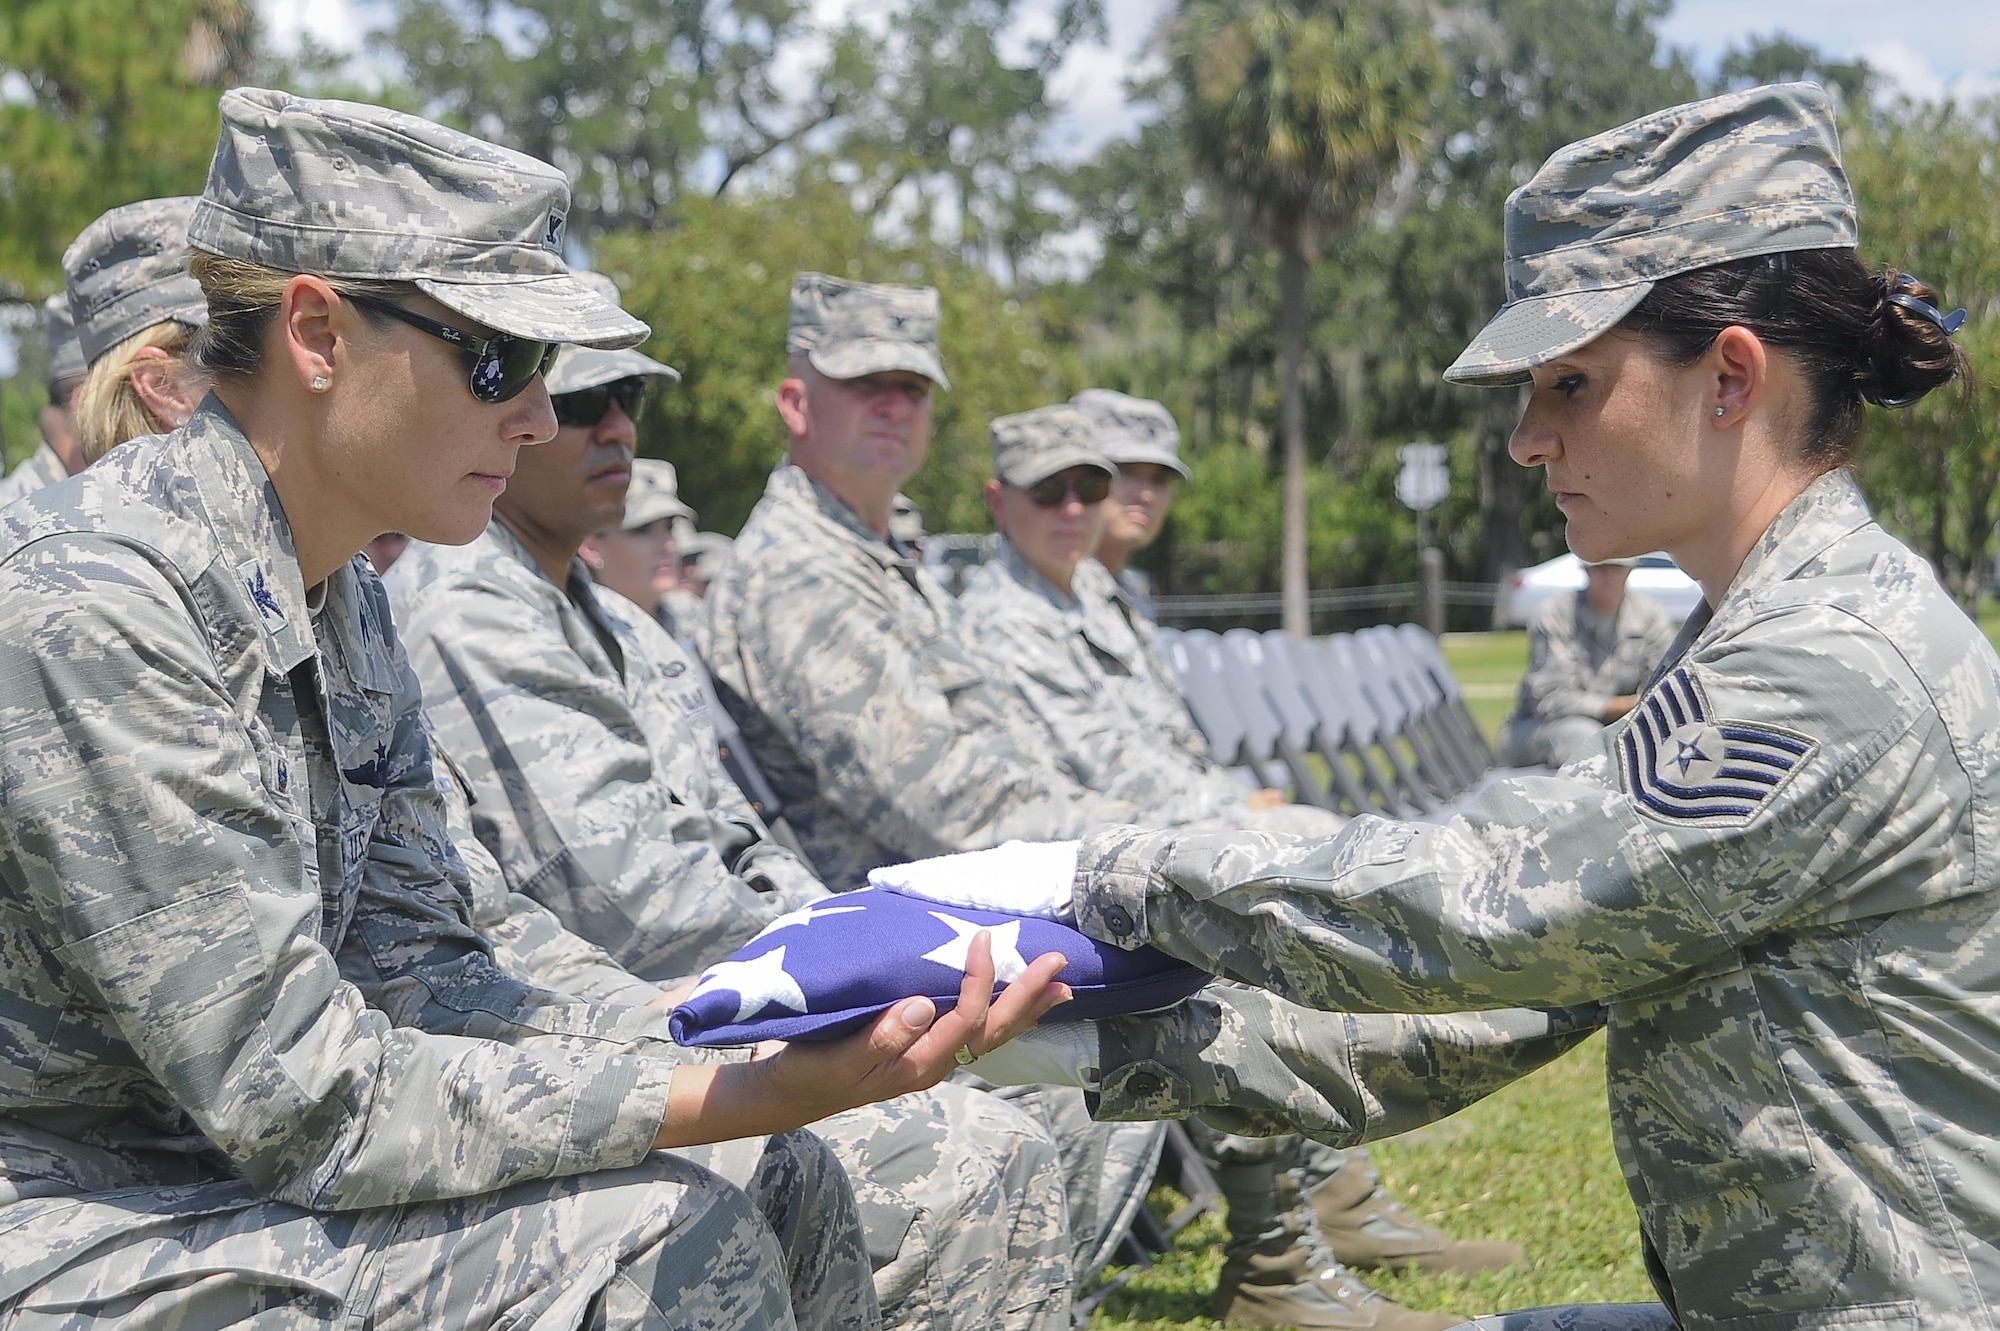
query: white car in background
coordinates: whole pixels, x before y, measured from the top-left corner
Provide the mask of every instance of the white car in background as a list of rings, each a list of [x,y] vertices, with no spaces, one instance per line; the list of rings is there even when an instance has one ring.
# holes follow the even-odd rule
[[[1501,585],[1501,606],[1496,622],[1500,627],[1525,627],[1551,598],[1581,590],[1587,582],[1584,562],[1573,553],[1566,554],[1519,572]],[[1640,592],[1654,601],[1676,622],[1686,619],[1703,597],[1700,585],[1677,567],[1668,555],[1658,552],[1641,556],[1627,584],[1628,592]]]

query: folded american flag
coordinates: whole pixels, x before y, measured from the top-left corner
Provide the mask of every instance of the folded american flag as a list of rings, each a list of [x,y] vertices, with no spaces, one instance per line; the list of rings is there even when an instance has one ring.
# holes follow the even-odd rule
[[[1075,929],[1052,921],[950,906],[873,888],[834,896],[779,918],[733,955],[704,973],[693,993],[671,1013],[670,1028],[678,1044],[706,1046],[748,1045],[764,1040],[829,1040],[853,1033],[902,998],[926,994],[945,1012],[956,1004],[972,939],[981,928],[990,931],[998,986],[1018,977],[1037,956],[1059,951],[1068,962],[1057,978],[1071,986],[1074,998],[1050,1012],[1044,1021],[1087,1020],[1166,1007],[1192,994],[1212,977],[1149,947],[1129,951],[1096,942]]]

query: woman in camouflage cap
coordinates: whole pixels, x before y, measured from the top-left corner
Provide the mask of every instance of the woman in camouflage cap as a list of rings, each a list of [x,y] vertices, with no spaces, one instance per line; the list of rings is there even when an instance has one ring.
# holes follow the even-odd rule
[[[148,200],[111,209],[88,226],[63,253],[66,297],[88,369],[74,401],[74,426],[83,462],[92,463],[117,445],[144,434],[161,433],[186,424],[207,388],[205,377],[186,363],[194,335],[208,322],[204,294],[188,272],[187,226],[198,200],[186,196]]]
[[[902,1006],[858,1038],[749,1062],[689,1061],[671,1047],[665,1011],[574,1003],[504,976],[466,920],[467,874],[449,839],[415,680],[396,642],[381,586],[356,552],[382,530],[459,543],[480,533],[522,447],[548,440],[556,427],[542,376],[558,343],[621,348],[647,329],[575,279],[560,255],[569,189],[554,168],[425,121],[372,107],[237,89],[222,97],[222,139],[188,231],[208,320],[191,353],[216,386],[181,429],[124,445],[98,465],[12,506],[0,520],[0,1116],[0,1324],[63,1327],[225,1325],[785,1327],[878,1325],[867,1254],[839,1164],[797,1124],[939,1079],[968,1038],[983,1048],[1032,1019],[1054,965],[990,1008],[991,962],[971,977],[960,1012],[936,1019],[929,1000]],[[766,1152],[749,1196],[656,1147],[783,1133],[792,1149]]]
[[[1447,374],[1457,382],[1530,386],[1513,457],[1545,471],[1578,554],[1591,561],[1665,548],[1707,595],[1634,708],[1589,755],[1548,776],[1495,780],[1440,826],[1363,818],[1326,843],[1108,829],[1082,841],[1074,879],[1005,894],[1039,910],[1073,910],[1084,932],[1128,946],[1148,943],[1249,986],[1157,1018],[1108,1021],[1066,1061],[1099,1076],[1100,1111],[1115,1118],[1204,1111],[1239,1133],[1299,1126],[1331,1141],[1381,1136],[1448,1113],[1603,1026],[1614,1133],[1660,1303],[1507,1315],[1508,1329],[1684,1326],[1694,1329],[1986,1328],[2000,1311],[2000,658],[1919,557],[1876,525],[1848,469],[1868,404],[1901,407],[1966,372],[1952,336],[1962,317],[1910,275],[1863,266],[1830,104],[1820,88],[1762,87],[1664,111],[1560,150],[1507,206],[1508,302]]]

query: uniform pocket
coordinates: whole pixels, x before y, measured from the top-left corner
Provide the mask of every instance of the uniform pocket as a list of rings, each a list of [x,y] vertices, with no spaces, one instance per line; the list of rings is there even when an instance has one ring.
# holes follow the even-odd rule
[[[1628,1169],[1640,1176],[1643,1195],[1656,1204],[1697,1197],[1740,1185],[1765,1185],[1810,1173],[1813,1163],[1805,1121],[1781,1062],[1778,1036],[1763,1007],[1752,972],[1740,965],[1721,973],[1699,975],[1672,993],[1642,1001],[1623,1000],[1613,1006],[1609,1027],[1613,1114],[1623,1131]]]

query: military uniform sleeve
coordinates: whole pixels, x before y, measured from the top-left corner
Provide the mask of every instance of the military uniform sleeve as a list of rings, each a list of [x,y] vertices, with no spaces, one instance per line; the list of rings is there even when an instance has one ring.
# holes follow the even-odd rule
[[[1532,700],[1535,715],[1548,722],[1567,717],[1584,717],[1602,722],[1612,696],[1595,688],[1594,670],[1582,652],[1570,606],[1553,602],[1529,627],[1529,664],[1523,680],[1523,693]]]
[[[823,569],[785,565],[764,573],[738,612],[752,620],[734,626],[749,697],[796,752],[812,764],[818,790],[843,816],[913,858],[983,848],[1011,839],[1059,839],[1078,835],[1091,823],[1133,816],[1132,805],[1087,793],[1045,761],[1020,753],[1003,724],[973,725],[954,713],[955,693],[998,688],[953,640],[916,641],[910,619],[875,587],[831,576]],[[770,589],[779,573],[786,575],[782,593]]]
[[[1222,1131],[1260,1137],[1299,1131],[1340,1146],[1390,1136],[1448,1116],[1567,1051],[1603,1025],[1603,1008],[1593,1005],[1550,1011],[1515,1009],[1432,1016],[1402,1016],[1326,1013],[1303,1008],[1260,990],[1219,983],[1166,1012],[1100,1021],[1101,1088],[1091,1101],[1092,1114],[1100,1120],[1175,1119],[1194,1112]]]
[[[317,1209],[369,1207],[491,1191],[517,1181],[633,1164],[647,1154],[664,1114],[672,1064],[580,1038],[537,1049],[398,1026],[345,979],[321,938],[322,896],[260,719],[239,713],[199,629],[191,592],[138,554],[104,538],[76,537],[31,546],[0,572],[0,743],[10,780],[0,784],[0,864],[79,988],[98,1002],[168,1097],[268,1196]],[[393,909],[436,940],[438,973],[487,964],[466,927],[459,887],[392,837],[382,855],[411,857],[401,872],[371,862],[364,891],[382,899],[408,884],[429,887]],[[497,1004],[496,1021],[518,1026],[526,1015],[517,993]]]
[[[567,930],[544,906],[508,888],[498,864],[472,831],[469,792],[462,773],[441,746],[434,748],[435,771],[444,806],[446,831],[468,874],[473,926],[493,949],[496,963],[509,973],[555,992],[596,1002],[644,1006],[658,996],[658,989],[617,966],[606,952]]]
[[[1950,821],[1916,801],[1893,829],[1881,825],[1883,791],[1934,790],[1937,812],[1963,781],[1922,687],[1886,640],[1831,611],[1773,615],[1735,633],[1712,654],[1670,670],[1614,734],[1609,752],[1550,776],[1496,781],[1442,826],[1360,818],[1330,841],[1107,829],[1084,840],[1077,882],[1077,915],[1086,933],[1130,947],[1146,941],[1215,972],[1324,1011],[1423,1012],[1516,1006],[1559,1006],[1610,999],[1724,958],[1779,929],[1864,908],[1841,891],[1879,843],[1911,856],[1950,854]]]
[[[470,588],[453,595],[448,623],[413,634],[410,652],[422,677],[433,723],[465,773],[475,795],[473,824],[500,864],[510,887],[548,907],[567,929],[604,947],[619,965],[646,980],[689,974],[744,942],[789,907],[739,875],[731,858],[754,842],[748,835],[721,837],[711,811],[680,801],[661,775],[647,735],[618,686],[591,674],[555,625],[518,597]]]

